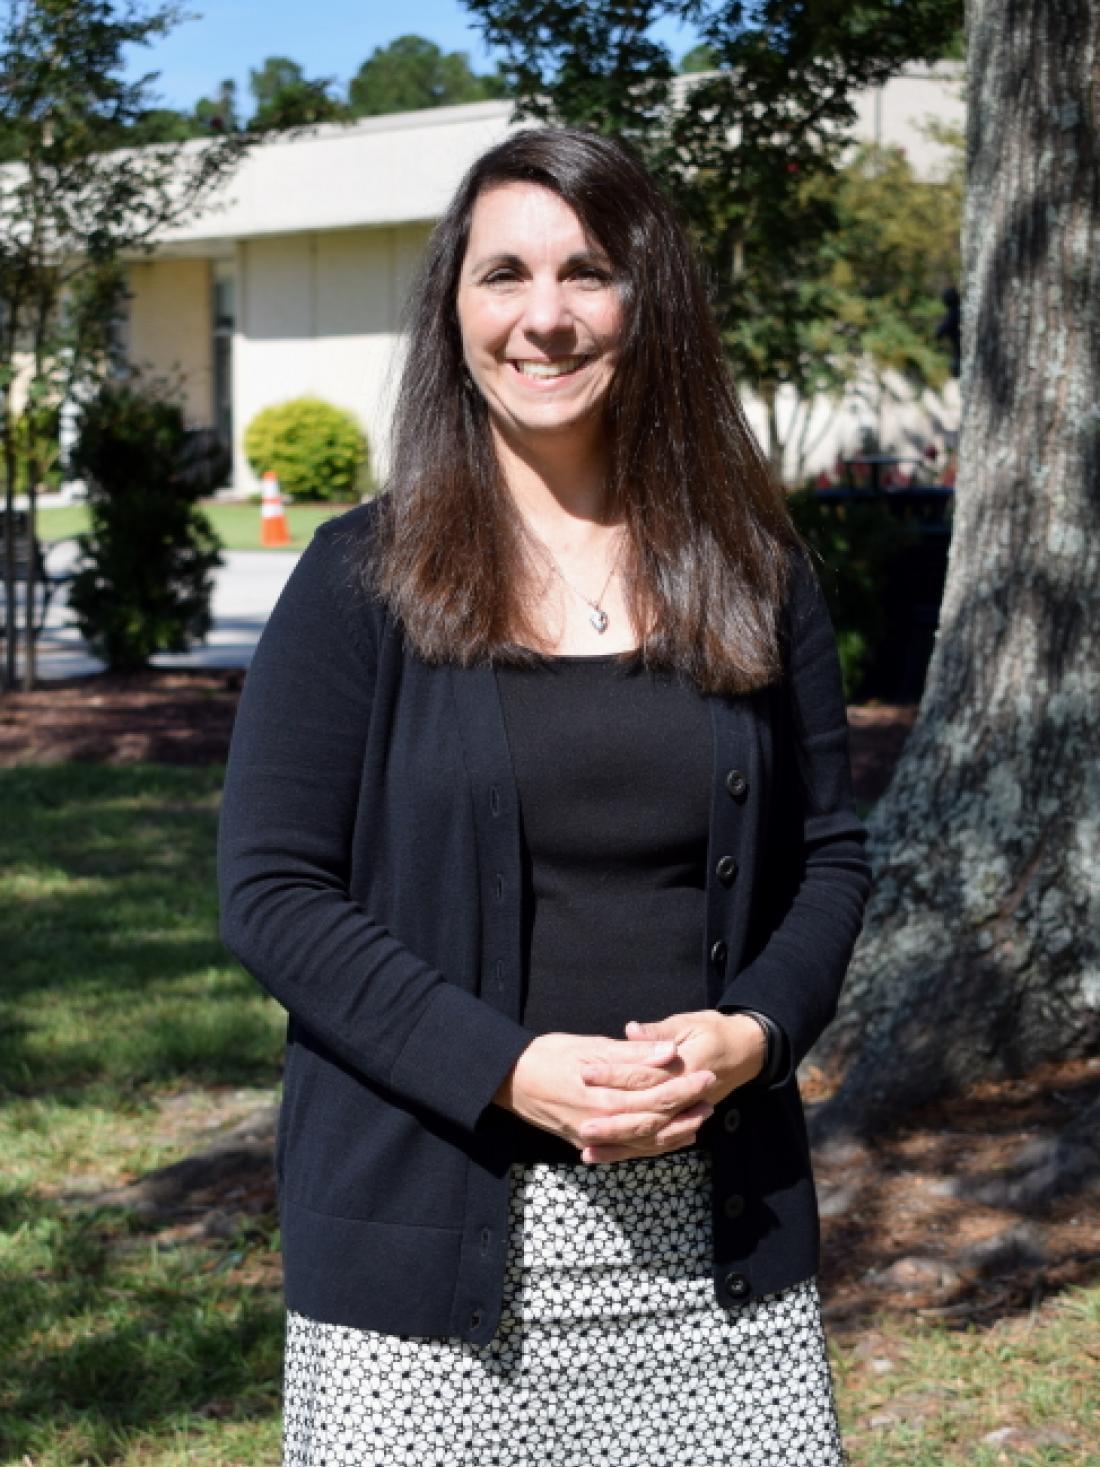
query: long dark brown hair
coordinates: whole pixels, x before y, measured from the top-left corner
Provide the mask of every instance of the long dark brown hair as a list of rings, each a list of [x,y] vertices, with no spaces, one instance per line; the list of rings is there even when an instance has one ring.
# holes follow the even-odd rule
[[[608,255],[622,302],[623,326],[615,372],[605,402],[609,465],[608,506],[625,520],[627,596],[647,666],[682,671],[707,692],[743,693],[776,680],[782,668],[781,617],[791,549],[799,544],[777,486],[739,405],[691,245],[668,203],[635,155],[620,143],[574,129],[519,131],[484,154],[470,169],[431,238],[407,314],[407,350],[395,412],[391,469],[368,575],[418,653],[429,662],[530,661],[541,639],[525,601],[528,546],[517,507],[502,481],[484,400],[465,374],[455,298],[475,200],[490,187],[519,182],[539,184],[559,196]]]

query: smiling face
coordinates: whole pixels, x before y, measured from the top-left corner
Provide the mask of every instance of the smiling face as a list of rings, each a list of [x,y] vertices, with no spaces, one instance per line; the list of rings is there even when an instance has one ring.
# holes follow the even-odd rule
[[[570,438],[598,440],[602,435],[601,409],[614,373],[622,321],[621,301],[609,260],[598,244],[587,236],[576,214],[559,196],[537,184],[511,183],[492,187],[479,195],[472,211],[468,241],[460,271],[456,302],[466,366],[487,404],[494,430],[512,444],[535,446]]]

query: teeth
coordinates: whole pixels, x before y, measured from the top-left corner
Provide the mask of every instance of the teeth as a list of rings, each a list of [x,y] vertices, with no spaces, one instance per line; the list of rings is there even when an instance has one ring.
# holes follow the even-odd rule
[[[583,355],[560,359],[554,362],[518,361],[513,363],[521,373],[528,376],[540,378],[551,378],[561,376],[573,371],[580,367],[586,359]]]

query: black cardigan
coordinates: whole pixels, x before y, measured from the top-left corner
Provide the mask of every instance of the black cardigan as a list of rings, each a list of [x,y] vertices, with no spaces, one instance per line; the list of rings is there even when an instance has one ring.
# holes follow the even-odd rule
[[[359,589],[353,568],[377,513],[369,504],[325,524],[300,559],[263,633],[244,687],[229,758],[219,828],[220,935],[245,966],[289,1012],[283,1098],[276,1151],[287,1305],[312,1318],[385,1332],[457,1337],[483,1345],[496,1331],[502,1302],[510,1157],[491,1097],[532,1035],[520,1023],[521,866],[518,803],[492,667],[429,666],[413,653],[382,604]],[[710,697],[715,741],[706,913],[699,954],[711,1003],[769,1014],[787,1035],[790,1062],[772,1086],[748,1085],[729,1097],[700,1131],[714,1158],[714,1288],[727,1308],[809,1277],[818,1267],[817,1214],[795,1067],[832,1017],[870,888],[864,829],[852,806],[846,718],[833,633],[816,581],[796,557],[788,608],[789,669],[783,682],[746,697]]]

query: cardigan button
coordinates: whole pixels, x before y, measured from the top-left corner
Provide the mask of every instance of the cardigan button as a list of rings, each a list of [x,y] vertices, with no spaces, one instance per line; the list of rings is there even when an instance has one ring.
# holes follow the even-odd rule
[[[724,939],[719,938],[713,944],[710,951],[710,958],[713,964],[719,966],[725,962],[728,952],[728,946]]]
[[[746,777],[740,770],[732,769],[726,774],[725,785],[730,796],[739,802],[743,801],[748,791],[748,782]]]
[[[725,1199],[723,1210],[726,1217],[732,1220],[740,1217],[745,1209],[745,1200],[743,1196],[735,1194]]]
[[[750,1284],[743,1274],[733,1271],[725,1275],[724,1282],[727,1292],[733,1299],[744,1300],[750,1295]]]
[[[726,1132],[731,1134],[735,1132],[739,1129],[741,1123],[742,1117],[740,1110],[736,1108],[731,1108],[725,1112],[723,1119],[723,1127]]]
[[[715,869],[718,879],[726,886],[731,885],[736,877],[738,870],[738,863],[731,855],[722,855],[717,862]]]
[[[483,1315],[481,1309],[476,1309],[472,1311],[470,1318],[470,1327],[475,1330],[479,1328],[482,1322]]]

